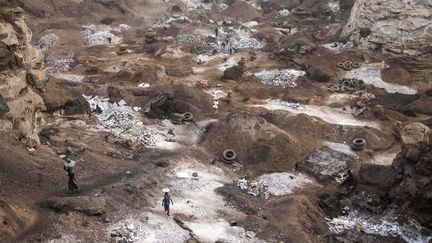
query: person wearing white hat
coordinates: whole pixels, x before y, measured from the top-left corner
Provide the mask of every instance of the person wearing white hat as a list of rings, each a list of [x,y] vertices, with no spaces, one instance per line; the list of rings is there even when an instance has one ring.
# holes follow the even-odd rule
[[[164,193],[164,197],[162,201],[162,206],[164,207],[165,211],[169,217],[170,206],[170,202],[173,206],[173,202],[168,193],[169,193],[169,189],[166,188],[162,190],[165,194]]]
[[[64,169],[67,173],[69,178],[68,181],[68,189],[73,192],[74,191],[78,191],[79,189],[75,179],[75,173],[74,169],[75,161],[70,159],[71,158],[66,158],[64,161]]]
[[[214,99],[213,103],[212,107],[213,105],[214,114],[217,114],[218,112],[219,107],[219,103],[218,99]]]

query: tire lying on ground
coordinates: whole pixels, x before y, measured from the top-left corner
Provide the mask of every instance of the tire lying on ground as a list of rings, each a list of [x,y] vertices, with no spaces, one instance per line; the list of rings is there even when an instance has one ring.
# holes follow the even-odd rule
[[[338,62],[337,65],[337,67],[344,68],[344,62]]]
[[[352,150],[356,151],[360,151],[365,149],[366,144],[366,140],[362,138],[354,138],[351,144],[351,146]]]
[[[233,163],[234,160],[236,160],[237,156],[236,152],[232,149],[227,149],[223,151],[222,156],[222,160],[224,163],[228,163],[229,164]]]
[[[194,117],[193,115],[194,114],[190,112],[186,112],[182,114],[183,116],[183,121],[192,121]]]
[[[351,64],[352,68],[356,68],[355,69],[360,67],[360,63],[356,62],[354,62]]]

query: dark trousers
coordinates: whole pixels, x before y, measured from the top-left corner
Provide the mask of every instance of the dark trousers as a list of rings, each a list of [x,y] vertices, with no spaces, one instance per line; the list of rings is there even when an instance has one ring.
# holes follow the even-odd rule
[[[165,212],[166,212],[169,217],[169,212],[170,210],[169,203],[168,205],[164,205]]]
[[[72,176],[71,174],[69,175],[68,186],[69,190],[72,191],[78,190],[78,185],[76,184],[75,177],[72,173]]]

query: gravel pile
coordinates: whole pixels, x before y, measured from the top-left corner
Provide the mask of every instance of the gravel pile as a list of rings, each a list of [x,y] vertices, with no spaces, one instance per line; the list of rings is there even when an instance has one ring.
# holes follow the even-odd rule
[[[129,25],[125,24],[119,24],[119,25],[115,30],[115,31],[120,32],[124,32],[130,29],[131,27]]]
[[[123,100],[117,103],[110,103],[108,98],[93,97],[89,96],[84,96],[88,102],[94,114],[105,128],[110,130],[111,134],[123,140],[132,142],[139,141],[144,146],[155,146],[159,135],[158,131],[152,129],[146,128],[140,120],[136,111],[131,107],[127,106]]]
[[[265,174],[259,177],[255,180],[249,183],[245,179],[241,179],[237,182],[237,186],[243,189],[247,189],[249,194],[267,199],[270,195],[280,196],[290,194],[297,190],[302,188],[309,184],[314,183],[306,176],[301,174],[297,174],[285,172],[283,173],[279,173]]]
[[[231,46],[234,50],[255,49],[260,49],[263,47],[261,43],[256,39],[251,37],[237,36],[239,37],[235,37],[230,40]]]
[[[186,34],[176,35],[176,42],[181,45],[205,45],[207,42],[205,37],[200,35]]]
[[[280,86],[284,88],[289,87],[296,87],[297,85],[296,81],[297,81],[299,77],[303,76],[306,74],[304,71],[300,71],[291,69],[285,69],[281,70],[264,70],[257,73],[254,75],[261,79],[262,83],[269,85]]]
[[[182,0],[185,4],[189,10],[200,9],[202,8],[207,10],[211,10],[213,3],[213,1],[201,0]]]
[[[58,43],[60,42],[60,39],[56,34],[52,33],[47,35],[46,35],[40,38],[39,42],[38,43],[39,47],[43,50],[46,50]]]
[[[69,55],[63,58],[62,58],[50,60],[46,60],[45,63],[46,64],[48,73],[53,74],[51,73],[61,72],[65,72],[69,70],[70,70],[74,63],[73,55]]]
[[[112,34],[110,30],[104,30],[92,32],[90,29],[87,29],[81,32],[81,36],[84,40],[86,44],[87,45],[91,46],[100,45],[106,45],[110,44],[109,37],[111,40],[111,44],[117,44],[121,42],[121,38],[116,36]]]

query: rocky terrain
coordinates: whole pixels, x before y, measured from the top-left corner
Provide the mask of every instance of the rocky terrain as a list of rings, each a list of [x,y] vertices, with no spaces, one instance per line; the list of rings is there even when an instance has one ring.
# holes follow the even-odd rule
[[[432,242],[432,74],[431,70],[432,8],[430,1],[296,0],[139,0],[135,1],[91,0],[0,0],[0,242],[357,242]],[[63,167],[73,163],[79,191],[68,191],[68,176]],[[164,213],[161,201],[167,187],[173,201],[170,217]]]

